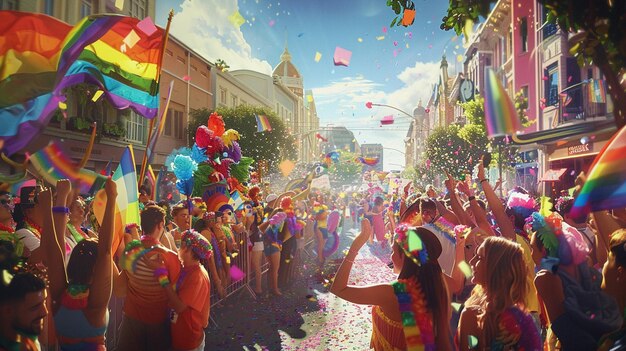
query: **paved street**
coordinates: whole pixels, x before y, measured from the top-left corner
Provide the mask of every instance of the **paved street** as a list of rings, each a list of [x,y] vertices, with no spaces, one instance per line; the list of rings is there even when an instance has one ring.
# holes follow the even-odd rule
[[[284,296],[277,297],[266,295],[254,300],[248,292],[244,290],[232,296],[212,311],[212,316],[218,324],[207,329],[206,350],[368,350],[371,333],[371,307],[355,305],[339,299],[328,292],[332,278],[347,248],[358,233],[356,229],[344,228],[344,232],[340,237],[340,246],[338,251],[330,258],[321,274],[317,273],[314,258],[306,255],[305,262],[291,286],[282,290]],[[390,249],[381,247],[377,242],[365,246],[357,256],[350,281],[362,285],[393,280],[395,276],[387,266],[390,259]]]

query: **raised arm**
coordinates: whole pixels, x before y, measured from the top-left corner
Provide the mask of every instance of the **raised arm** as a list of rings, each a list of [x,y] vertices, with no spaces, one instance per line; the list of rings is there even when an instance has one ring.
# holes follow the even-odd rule
[[[112,245],[114,232],[115,208],[117,193],[117,187],[115,182],[110,177],[105,184],[105,191],[107,198],[104,216],[99,232],[98,252],[94,268],[93,277],[88,303],[88,307],[92,309],[102,309],[102,313],[104,314],[109,303],[112,291]]]
[[[470,207],[476,221],[477,226],[483,230],[490,235],[495,235],[487,218],[484,210],[480,206],[476,200],[474,191],[469,186],[466,182],[459,182],[456,187],[462,192],[468,196]]]
[[[387,304],[393,299],[394,295],[393,289],[390,285],[385,284],[366,286],[358,286],[348,285],[348,281],[354,260],[362,246],[368,241],[372,233],[372,228],[368,220],[364,219],[362,222],[362,228],[360,233],[354,240],[347,254],[339,268],[335,276],[330,292],[343,299],[358,304],[376,305],[381,306]]]
[[[501,231],[502,236],[510,240],[515,241],[515,229],[512,222],[506,214],[504,206],[489,183],[488,179],[486,177],[482,158],[478,165],[478,177],[491,210]]]
[[[62,250],[57,240],[52,209],[52,194],[50,189],[45,189],[38,194],[38,199],[43,216],[41,245],[44,265],[48,268],[48,272],[50,288],[50,293],[53,301],[60,301],[63,292],[67,286],[67,279],[64,260],[64,245]],[[65,220],[66,213],[54,213],[54,217],[61,217]],[[63,194],[59,192],[58,196],[67,196],[67,193]],[[56,310],[56,305],[52,307]]]
[[[457,195],[455,189],[456,181],[450,173],[446,171],[447,178],[449,178],[445,181],[445,185],[448,191],[450,198],[450,203],[452,210],[459,220],[461,224],[471,227],[475,227],[476,225],[470,217],[463,209],[460,203]]]

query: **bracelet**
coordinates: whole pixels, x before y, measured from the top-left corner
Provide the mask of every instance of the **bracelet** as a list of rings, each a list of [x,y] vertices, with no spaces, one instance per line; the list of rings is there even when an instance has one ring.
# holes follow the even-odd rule
[[[468,199],[468,201],[471,201],[476,199],[476,197],[474,196],[469,196]]]
[[[164,287],[170,284],[170,282],[168,276],[168,272],[166,268],[162,267],[155,269],[153,274],[157,279],[159,283],[162,287]]]
[[[70,212],[69,208],[68,207],[58,206],[54,206],[56,207],[52,207],[52,212],[55,213],[62,213],[69,214]]]
[[[488,181],[490,180],[486,178],[481,180],[480,181],[481,184],[486,181]]]

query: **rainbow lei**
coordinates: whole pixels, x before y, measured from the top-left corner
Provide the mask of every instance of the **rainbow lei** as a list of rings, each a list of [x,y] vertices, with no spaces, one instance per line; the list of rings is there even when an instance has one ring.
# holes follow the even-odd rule
[[[77,284],[69,284],[66,290],[62,296],[61,304],[68,309],[73,310],[78,310],[85,309],[87,306],[89,294],[89,288],[87,285]]]
[[[418,350],[424,350],[428,351],[435,350],[435,341],[432,315],[428,310],[424,295],[418,282],[414,279],[400,279],[392,284],[399,304],[407,350],[411,351]]]
[[[70,232],[72,236],[76,242],[77,243],[85,239],[85,238],[82,234],[81,235],[73,224],[68,222],[67,225],[67,227]]]
[[[456,239],[454,229],[455,225],[447,220],[443,217],[439,217],[437,220],[431,223],[425,225],[423,226],[434,230],[442,234],[442,236],[454,244],[456,244]]]
[[[36,224],[28,219],[27,217],[24,222],[25,226],[24,225],[25,229],[26,229],[30,231],[39,239],[41,238],[41,227]]]
[[[170,282],[168,276],[168,272],[166,268],[162,267],[155,269],[153,274],[157,279],[159,283],[162,287],[164,287],[170,284]]]
[[[126,247],[120,261],[122,268],[135,273],[136,266],[141,257],[142,257],[153,249],[155,247],[145,248],[140,240],[134,240],[129,242]]]

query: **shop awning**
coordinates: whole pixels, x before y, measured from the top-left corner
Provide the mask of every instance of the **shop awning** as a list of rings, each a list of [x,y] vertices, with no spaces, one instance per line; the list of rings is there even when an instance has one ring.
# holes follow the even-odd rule
[[[541,179],[541,181],[548,182],[557,181],[561,180],[560,179],[567,170],[567,168],[562,168],[560,169],[550,169],[546,171]]]

